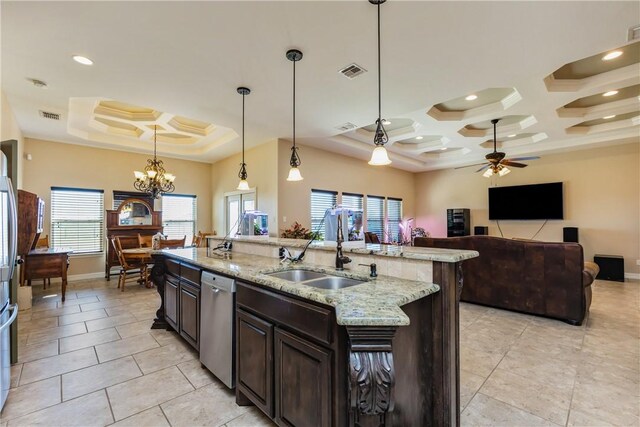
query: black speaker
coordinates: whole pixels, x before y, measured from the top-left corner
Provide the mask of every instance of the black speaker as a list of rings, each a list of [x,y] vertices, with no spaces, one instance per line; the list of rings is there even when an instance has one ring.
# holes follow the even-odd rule
[[[579,243],[578,234],[578,228],[576,227],[564,227],[563,230],[563,242],[570,242]]]
[[[621,256],[596,254],[594,257],[594,262],[599,266],[600,270],[596,278],[598,279],[615,281],[624,282],[624,258]]]
[[[475,226],[474,229],[474,235],[488,235],[488,226]]]

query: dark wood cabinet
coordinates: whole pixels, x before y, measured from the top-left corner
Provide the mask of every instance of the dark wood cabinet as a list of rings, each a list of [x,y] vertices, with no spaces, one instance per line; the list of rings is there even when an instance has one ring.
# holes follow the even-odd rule
[[[274,417],[273,398],[273,341],[274,325],[242,310],[238,309],[236,313],[237,335],[236,357],[237,375],[236,387],[259,408],[270,417]]]
[[[200,297],[200,291],[199,287],[181,281],[180,286],[180,304],[179,315],[180,319],[179,326],[179,332],[181,336],[195,348],[199,351],[199,341]]]
[[[164,298],[165,314],[165,318],[168,323],[172,327],[176,330],[178,329],[178,320],[179,282],[171,277],[167,277],[165,284],[165,294]]]
[[[276,403],[275,420],[279,425],[290,426],[310,426],[327,427],[331,425],[331,391],[332,360],[333,352],[309,342],[286,331],[276,328],[275,333],[275,399]]]
[[[200,281],[201,269],[188,264],[165,258],[164,263],[165,278],[164,293],[164,317],[167,323],[187,341],[190,345],[199,351],[200,339]]]

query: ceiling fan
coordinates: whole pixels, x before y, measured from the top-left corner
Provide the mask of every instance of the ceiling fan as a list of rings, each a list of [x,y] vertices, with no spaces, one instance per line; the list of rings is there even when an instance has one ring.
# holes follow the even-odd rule
[[[539,159],[540,157],[536,156],[532,156],[509,159],[505,159],[506,153],[497,151],[496,132],[496,126],[500,119],[492,119],[491,122],[493,125],[493,151],[485,156],[485,157],[488,162],[475,172],[480,172],[484,171],[483,176],[488,178],[496,174],[503,176],[507,174],[511,171],[507,166],[518,168],[523,168],[528,165],[523,163],[518,163],[518,161]],[[470,165],[474,167],[478,165]]]

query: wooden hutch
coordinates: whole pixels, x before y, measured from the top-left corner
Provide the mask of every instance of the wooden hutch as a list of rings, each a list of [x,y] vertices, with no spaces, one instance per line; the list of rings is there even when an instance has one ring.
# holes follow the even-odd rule
[[[35,194],[22,190],[18,190],[18,245],[17,254],[23,262],[20,272],[20,285],[31,284],[32,279],[48,279],[56,277],[60,277],[62,281],[62,302],[65,298],[67,279],[67,273],[69,262],[69,254],[73,251],[62,248],[36,248],[37,243],[44,228],[45,202]]]
[[[114,237],[119,237],[123,249],[135,248],[139,248],[138,233],[142,236],[152,236],[163,230],[162,224],[161,211],[154,211],[153,206],[148,201],[137,198],[129,198],[122,201],[116,210],[106,210],[107,232],[107,254],[105,264],[105,279],[110,280],[110,275],[118,273],[111,273],[111,268],[120,265],[114,248],[110,241]]]

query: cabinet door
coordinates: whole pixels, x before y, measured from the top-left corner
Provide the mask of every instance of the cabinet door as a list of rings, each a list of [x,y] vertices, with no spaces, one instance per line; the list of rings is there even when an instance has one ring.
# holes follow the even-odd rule
[[[273,419],[273,325],[238,308],[236,321],[237,333],[236,337],[237,377],[236,384],[239,390],[267,415]]]
[[[180,282],[180,296],[179,315],[180,319],[179,326],[179,332],[182,337],[197,350],[199,349],[199,340],[200,300],[200,290],[196,287]]]
[[[276,403],[275,420],[278,425],[293,426],[331,426],[331,382],[332,352],[309,342],[279,328],[275,329],[275,397]]]
[[[164,300],[165,310],[165,318],[168,324],[178,331],[178,302],[179,298],[178,291],[178,283],[174,279],[169,276],[166,276],[165,286],[164,290],[165,296]]]

